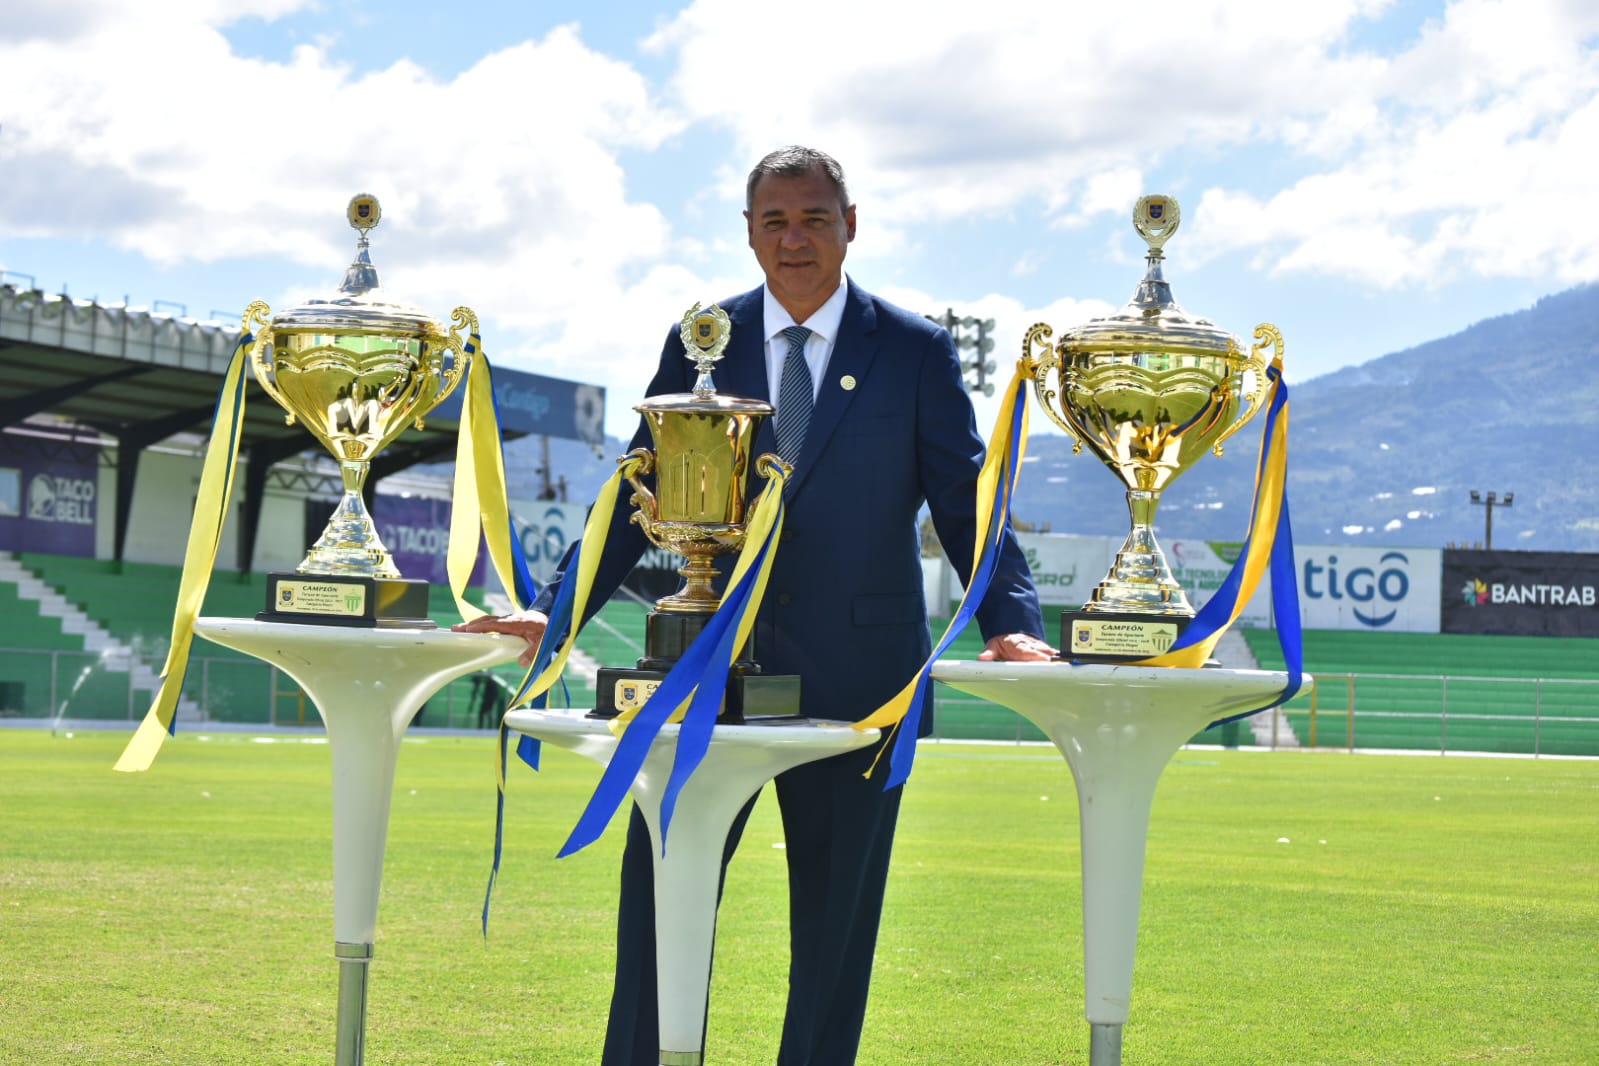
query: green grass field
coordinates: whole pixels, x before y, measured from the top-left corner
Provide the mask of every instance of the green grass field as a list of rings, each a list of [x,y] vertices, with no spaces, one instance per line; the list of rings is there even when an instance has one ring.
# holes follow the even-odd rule
[[[1151,825],[1133,1003],[1123,1051],[1127,1066],[1503,1063],[1584,1066],[1599,1062],[1599,762],[1210,751],[1181,751],[1158,788]],[[311,1064],[331,1063],[337,970],[332,958],[330,771],[326,746],[298,738],[177,737],[143,776],[109,770],[126,734],[0,731],[0,1064]],[[477,920],[492,845],[493,749],[489,739],[422,735],[406,742],[398,770],[368,1016],[368,1064],[589,1064],[597,1061],[609,991],[619,825],[596,846],[565,861],[553,858],[598,776],[592,763],[552,750],[540,775],[513,765],[505,859],[487,946]],[[863,1066],[959,1063],[1021,1065],[1086,1062],[1076,810],[1068,769],[1051,747],[925,746],[905,800],[861,1059]],[[721,917],[706,1063],[715,1066],[772,1062],[781,1018],[786,966],[785,880],[774,802],[760,804],[730,874]]]

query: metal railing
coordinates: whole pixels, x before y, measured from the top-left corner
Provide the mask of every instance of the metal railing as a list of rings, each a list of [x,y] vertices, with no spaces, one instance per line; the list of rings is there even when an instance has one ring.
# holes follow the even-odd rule
[[[154,696],[154,686],[138,680],[130,666],[135,657],[56,649],[0,648],[0,718],[133,723],[143,718]],[[320,718],[299,685],[281,669],[259,660],[235,657],[191,655],[178,711],[179,724],[321,728]],[[444,728],[492,728],[504,706],[506,688],[519,682],[523,672],[515,664],[469,675],[444,686],[423,708],[415,724]],[[149,679],[159,673],[165,657],[139,656]]]
[[[1599,756],[1599,680],[1391,674],[1317,674],[1312,688],[1260,720],[1257,739],[1249,721],[1197,736],[1199,741],[1276,748],[1387,749]],[[131,658],[67,650],[0,648],[0,718],[137,722],[146,712],[155,691],[129,668]],[[179,723],[320,728],[320,720],[297,682],[273,665],[249,658],[195,655],[190,658],[179,714]],[[416,722],[427,727],[471,729],[494,727],[506,696],[521,681],[522,669],[511,664],[452,681],[429,700]],[[1017,743],[1045,740],[1033,723],[1003,707],[941,687],[936,697],[935,737],[948,740],[983,740]],[[152,677],[163,665],[160,657],[140,656]]]

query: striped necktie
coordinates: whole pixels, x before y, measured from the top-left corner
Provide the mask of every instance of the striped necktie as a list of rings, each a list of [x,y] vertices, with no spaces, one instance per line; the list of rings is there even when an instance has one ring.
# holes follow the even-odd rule
[[[779,457],[791,465],[795,463],[803,444],[814,401],[812,377],[805,357],[805,344],[812,331],[802,326],[792,326],[781,331],[790,344],[781,375],[775,425]]]

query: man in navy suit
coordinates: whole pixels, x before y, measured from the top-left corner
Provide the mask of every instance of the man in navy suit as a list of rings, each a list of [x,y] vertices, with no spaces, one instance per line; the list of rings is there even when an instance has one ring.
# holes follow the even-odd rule
[[[754,655],[766,673],[800,676],[801,712],[815,718],[860,720],[898,693],[932,650],[922,583],[918,513],[925,502],[947,554],[967,581],[976,530],[976,482],[984,451],[950,334],[926,319],[865,292],[843,275],[842,264],[856,230],[856,212],[837,161],[816,150],[792,147],[767,155],[748,177],[746,215],[749,242],[765,276],[764,286],[720,303],[731,319],[731,341],[713,375],[719,394],[769,400],[779,409],[760,429],[753,453],[793,449],[784,528],[754,633]],[[883,772],[864,778],[878,749],[874,746],[789,770],[775,779],[789,866],[791,933],[789,997],[778,1061],[781,1066],[849,1066],[858,1047],[901,789],[883,790]],[[658,1061],[651,845],[643,817],[633,809],[622,870],[616,982],[603,1062],[609,1066],[654,1066]],[[976,619],[987,641],[983,659],[1046,660],[1052,657],[1024,558],[1008,531],[997,571]],[[602,603],[640,557],[648,542],[619,506],[590,602]],[[647,394],[688,393],[696,375],[673,326]],[[517,632],[536,645],[553,592],[547,588],[528,613],[456,627]],[[793,411],[804,406],[800,369],[788,360],[803,354],[812,407],[796,440]],[[730,859],[750,808],[734,824],[725,855]],[[631,446],[650,446],[642,423]],[[931,728],[930,701],[922,731]]]

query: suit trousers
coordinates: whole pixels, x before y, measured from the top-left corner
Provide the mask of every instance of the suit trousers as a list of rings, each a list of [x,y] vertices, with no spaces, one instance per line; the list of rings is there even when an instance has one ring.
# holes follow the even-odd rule
[[[884,791],[885,767],[870,779],[864,777],[881,744],[789,769],[774,780],[784,829],[790,893],[790,957],[788,998],[777,1066],[848,1066],[855,1061],[866,1007],[877,933],[902,787]],[[646,823],[636,807],[632,810],[621,873],[615,983],[602,1066],[658,1066],[658,1042],[652,845]],[[754,803],[753,798],[735,819],[723,857],[723,877]]]

